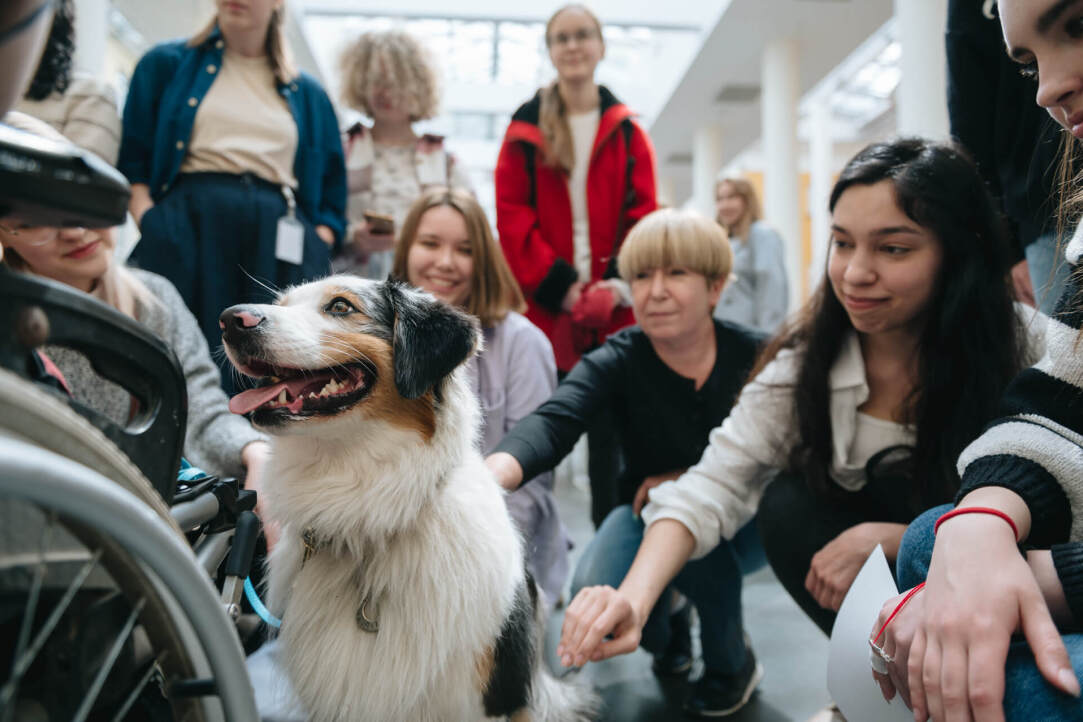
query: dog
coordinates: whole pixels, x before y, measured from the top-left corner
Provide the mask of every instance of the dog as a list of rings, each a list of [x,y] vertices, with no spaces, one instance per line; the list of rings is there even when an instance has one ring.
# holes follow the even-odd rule
[[[478,452],[479,407],[461,365],[479,349],[480,335],[475,319],[403,284],[334,276],[285,291],[274,305],[242,305],[229,308],[220,317],[226,354],[238,371],[257,380],[258,386],[233,397],[230,406],[272,436],[272,452],[263,491],[269,515],[281,524],[281,536],[269,559],[269,603],[282,620],[279,638],[284,667],[308,718],[319,722],[395,720],[457,722],[486,719],[568,722],[592,719],[595,708],[593,692],[548,674],[542,655],[545,612],[534,583],[525,570],[522,543],[505,508],[503,493]]]

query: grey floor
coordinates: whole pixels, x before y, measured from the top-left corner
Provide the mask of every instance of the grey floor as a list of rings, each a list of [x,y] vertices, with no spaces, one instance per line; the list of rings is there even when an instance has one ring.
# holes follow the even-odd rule
[[[768,567],[745,578],[743,592],[745,626],[758,659],[765,669],[765,678],[749,704],[738,713],[728,718],[737,722],[780,722],[788,720],[806,720],[829,702],[826,684],[827,639],[804,615],[778,582]],[[581,673],[583,679],[593,684],[603,699],[604,709],[600,720],[611,722],[638,722],[650,720],[682,720],[681,706],[686,690],[685,682],[661,684],[650,670],[650,656],[641,649],[634,653],[595,664],[588,664]],[[589,516],[589,497],[581,476],[573,481],[572,464],[560,467],[556,482],[558,505],[577,548],[573,553],[573,561],[594,532]],[[553,653],[559,637],[562,615],[559,611],[551,618],[548,631],[550,661],[557,670]],[[692,671],[691,680],[699,674],[698,664]]]

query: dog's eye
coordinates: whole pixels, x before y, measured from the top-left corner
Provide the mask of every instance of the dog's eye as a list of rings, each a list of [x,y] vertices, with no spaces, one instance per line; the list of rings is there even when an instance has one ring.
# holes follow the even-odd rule
[[[356,311],[356,308],[347,300],[340,297],[334,299],[325,307],[325,311],[331,315],[340,316],[347,315]]]

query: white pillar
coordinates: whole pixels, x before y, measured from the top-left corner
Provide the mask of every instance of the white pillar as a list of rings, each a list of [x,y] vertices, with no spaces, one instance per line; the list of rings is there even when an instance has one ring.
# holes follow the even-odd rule
[[[901,49],[900,67],[901,77],[897,93],[897,130],[902,135],[917,135],[941,139],[949,137],[949,127],[946,96],[946,55],[944,39],[947,11],[947,0],[894,0],[895,26]]]
[[[723,132],[719,126],[703,126],[696,129],[693,139],[692,190],[692,205],[695,210],[709,218],[715,218],[715,182],[722,165]]]
[[[764,49],[762,69],[762,94],[761,113],[765,195],[764,204],[765,220],[779,231],[786,245],[786,261],[790,284],[790,304],[792,309],[801,303],[801,276],[803,272],[799,210],[798,146],[797,131],[799,88],[799,55],[797,41],[792,38],[771,40]]]
[[[809,168],[810,180],[808,192],[808,204],[811,228],[811,260],[807,275],[809,291],[813,291],[822,278],[830,234],[830,216],[828,205],[832,180],[832,160],[833,156],[832,119],[829,92],[810,102],[809,133]]]
[[[74,63],[75,70],[99,77],[103,73],[107,41],[109,31],[108,14],[110,7],[109,0],[75,0],[76,45]]]

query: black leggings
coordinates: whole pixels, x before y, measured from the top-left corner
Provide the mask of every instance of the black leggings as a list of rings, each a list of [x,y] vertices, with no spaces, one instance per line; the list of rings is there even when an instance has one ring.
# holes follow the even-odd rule
[[[767,486],[757,512],[757,523],[766,556],[775,574],[791,596],[824,633],[830,635],[837,612],[821,607],[804,586],[813,555],[845,530],[864,522],[909,523],[917,514],[913,504],[907,500],[908,484],[897,477],[879,481],[871,481],[858,492],[847,492],[836,486],[830,494],[813,493],[802,475],[783,471]]]

